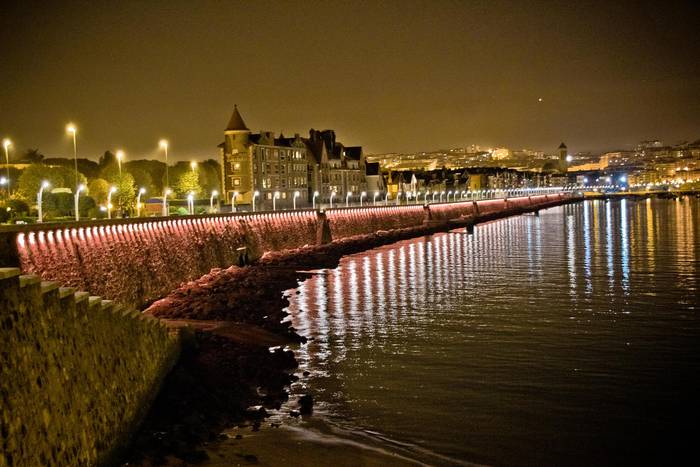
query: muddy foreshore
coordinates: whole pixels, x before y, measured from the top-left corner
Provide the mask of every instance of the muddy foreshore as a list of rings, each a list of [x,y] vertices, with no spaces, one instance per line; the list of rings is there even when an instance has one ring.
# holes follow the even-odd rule
[[[288,302],[282,292],[295,287],[306,274],[299,271],[336,267],[343,256],[403,240],[444,230],[444,226],[421,226],[352,237],[317,246],[309,246],[282,252],[269,252],[254,264],[214,270],[197,280],[184,284],[164,298],[154,303],[144,312],[168,321],[175,325],[186,324],[193,328],[179,362],[166,380],[148,415],[134,441],[126,463],[130,465],[177,465],[194,463],[206,459],[205,444],[218,438],[222,430],[237,425],[251,425],[255,430],[266,417],[265,408],[279,408],[289,398],[286,389],[297,377],[291,373],[297,366],[293,351],[283,350],[284,344],[306,342],[285,319]],[[290,417],[311,410],[309,399],[305,399],[297,411],[290,412]]]

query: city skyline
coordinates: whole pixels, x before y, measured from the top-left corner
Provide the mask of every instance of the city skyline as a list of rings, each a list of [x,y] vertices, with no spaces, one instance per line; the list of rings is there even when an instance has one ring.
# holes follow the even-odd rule
[[[102,8],[51,3],[42,8],[29,2],[10,4],[0,22],[0,37],[7,51],[2,72],[0,132],[13,140],[15,150],[38,148],[48,156],[71,156],[71,143],[63,128],[70,122],[77,124],[80,157],[95,158],[108,149],[123,148],[131,159],[156,155],[161,137],[170,140],[172,160],[215,156],[222,124],[237,103],[253,128],[304,134],[310,129],[334,128],[343,139],[363,146],[367,154],[423,151],[472,145],[553,151],[562,139],[573,152],[632,148],[641,140],[657,138],[670,144],[697,139],[700,98],[695,91],[700,83],[692,57],[699,40],[692,32],[698,23],[690,5],[618,4],[543,5],[528,11],[513,3],[471,4],[402,2],[379,5],[315,4],[300,6],[278,3],[246,5],[245,16],[237,21],[244,5],[203,3],[197,11],[183,14],[185,4],[113,5]]]

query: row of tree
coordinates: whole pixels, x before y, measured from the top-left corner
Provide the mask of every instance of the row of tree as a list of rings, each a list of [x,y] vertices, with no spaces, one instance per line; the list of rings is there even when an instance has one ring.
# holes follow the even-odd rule
[[[87,186],[87,195],[92,201],[85,201],[85,206],[91,206],[97,209],[101,205],[105,207],[110,187],[117,188],[111,199],[113,207],[125,214],[133,211],[138,190],[143,187],[146,191],[143,200],[153,197],[161,197],[166,183],[166,166],[163,162],[154,160],[141,160],[125,161],[120,166],[115,154],[107,150],[97,162],[87,159],[78,159],[78,183]],[[47,193],[46,202],[55,205],[57,212],[72,210],[71,195],[65,200],[61,199],[53,200],[52,195],[58,195],[64,187],[66,193],[72,193],[76,185],[75,160],[66,158],[45,158],[35,149],[31,158],[25,158],[22,162],[30,164],[25,168],[12,168],[10,175],[12,182],[12,198],[30,205],[35,204],[36,195],[43,181],[48,181],[54,193]],[[167,176],[170,187],[178,198],[184,198],[190,193],[194,193],[196,197],[208,197],[213,190],[219,190],[221,171],[220,164],[215,160],[209,159],[198,163],[193,169],[189,162],[178,162],[168,167]]]

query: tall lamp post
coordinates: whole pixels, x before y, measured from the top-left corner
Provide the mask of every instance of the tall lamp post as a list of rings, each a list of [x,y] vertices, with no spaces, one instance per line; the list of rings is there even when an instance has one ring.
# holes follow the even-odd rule
[[[40,188],[37,194],[37,201],[38,215],[37,222],[39,223],[43,222],[43,214],[42,203],[43,191],[51,185],[48,181],[42,181]]]
[[[107,204],[107,215],[108,219],[111,219],[111,214],[112,206],[111,202],[112,194],[116,192],[117,188],[113,186],[109,189],[108,193]]]
[[[124,151],[122,150],[117,150],[116,153],[116,159],[117,157],[119,175],[121,178],[122,172],[122,162],[124,158]]]
[[[252,199],[252,211],[255,212],[256,210],[256,199],[259,195],[260,194],[258,190],[254,191]]]
[[[11,140],[9,138],[5,138],[2,143],[3,145],[6,158],[6,173],[7,193],[9,199],[10,191],[10,186],[9,163],[9,148],[12,144]]]
[[[138,190],[136,207],[137,211],[136,216],[139,217],[140,217],[141,202],[141,195],[145,193],[146,191],[146,189],[142,187]]]
[[[236,212],[236,199],[239,194],[237,191],[234,191],[232,195],[232,205],[231,212]]]
[[[319,192],[318,191],[314,191],[312,199],[312,206],[315,211],[316,208],[316,198],[319,194]]]
[[[336,193],[334,190],[331,194],[330,199],[330,207],[332,210],[333,206],[333,199],[336,195]]]
[[[85,185],[81,184],[78,187],[74,196],[74,202],[75,220],[78,221],[80,220],[79,205],[79,200],[80,192],[86,189]]]
[[[171,194],[173,192],[168,188],[167,187],[164,191],[163,195],[162,204],[162,215],[163,217],[167,217],[169,213],[168,210],[167,200],[167,196]]]
[[[277,190],[273,195],[273,211],[276,211],[276,200],[279,198],[280,194]]]
[[[300,195],[299,191],[295,191],[293,197],[293,210],[296,210],[296,201],[297,199]]]
[[[362,191],[364,192],[361,192],[360,199],[360,207],[364,206],[363,205],[363,199],[366,195],[366,192]]]
[[[397,193],[396,200],[396,206],[398,206],[400,205],[401,195],[402,194],[399,190]]]
[[[379,194],[379,192],[377,191],[374,192],[373,201],[373,205],[376,206],[376,201],[377,197]]]
[[[67,133],[71,134],[73,143],[74,160],[75,178],[75,185],[77,190],[79,183],[78,171],[77,160],[77,140],[76,138],[77,130],[76,126],[72,124],[68,124],[66,128]]]
[[[427,204],[427,198],[430,193],[429,191],[426,191],[424,195],[424,204]]]
[[[218,191],[217,190],[213,190],[210,197],[210,212],[213,213],[214,211],[214,207],[213,202],[214,198],[218,195]]]
[[[349,199],[352,195],[352,192],[347,192],[346,197],[346,208],[349,207]]]
[[[388,204],[388,200],[389,194],[388,189],[385,193],[384,205],[387,206]]]
[[[164,150],[165,169],[166,181],[165,186],[169,188],[169,181],[168,160],[168,147],[169,145],[167,140],[163,139],[162,138],[159,142],[159,147]]]

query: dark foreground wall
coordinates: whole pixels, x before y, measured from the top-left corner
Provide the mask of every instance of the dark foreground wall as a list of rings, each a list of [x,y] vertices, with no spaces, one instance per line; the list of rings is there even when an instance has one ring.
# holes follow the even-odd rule
[[[324,212],[305,211],[245,214],[227,214],[181,218],[159,218],[22,226],[0,231],[0,266],[18,266],[24,271],[99,295],[115,301],[140,307],[164,296],[182,283],[199,278],[214,268],[223,268],[259,257],[266,252],[290,249],[376,232],[422,225],[427,222],[447,225],[450,220],[463,219],[476,221],[554,205],[568,200],[568,194],[559,194],[518,198],[417,205],[333,209]]]
[[[180,338],[156,319],[72,289],[59,287],[55,282],[42,282],[37,276],[21,276],[17,268],[0,268],[0,466],[59,465],[96,465],[115,464],[146,412],[164,377],[174,364],[179,354]]]

